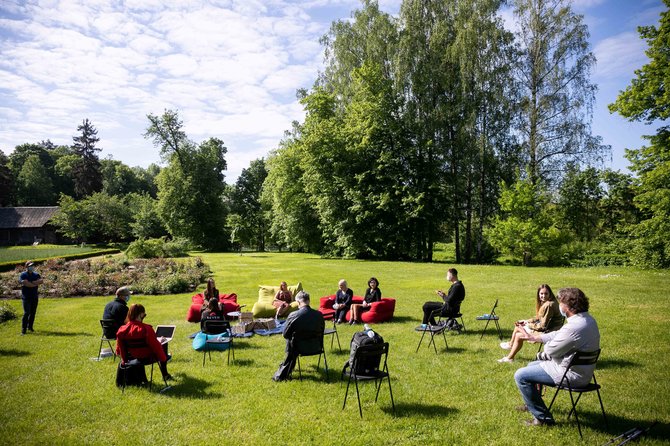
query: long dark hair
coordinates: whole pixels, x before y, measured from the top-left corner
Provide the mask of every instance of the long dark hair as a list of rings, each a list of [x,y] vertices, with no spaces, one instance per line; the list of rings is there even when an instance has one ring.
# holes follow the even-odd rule
[[[207,299],[212,299],[210,298],[214,297],[218,300],[218,291],[215,286],[215,283],[213,278],[209,278],[207,281],[207,288],[206,288],[204,297]]]

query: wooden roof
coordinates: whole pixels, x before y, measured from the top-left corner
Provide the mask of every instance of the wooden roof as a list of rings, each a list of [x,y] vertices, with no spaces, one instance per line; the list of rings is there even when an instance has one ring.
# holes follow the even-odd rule
[[[42,207],[8,207],[0,208],[0,229],[35,228],[42,228],[58,210],[59,206],[44,206]]]

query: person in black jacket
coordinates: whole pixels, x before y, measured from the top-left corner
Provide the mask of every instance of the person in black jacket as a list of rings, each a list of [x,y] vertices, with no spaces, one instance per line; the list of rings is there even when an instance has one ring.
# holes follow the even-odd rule
[[[110,319],[115,321],[114,326],[105,330],[104,336],[109,339],[115,339],[118,329],[125,324],[127,315],[129,310],[128,309],[127,303],[130,299],[132,292],[129,287],[124,286],[116,289],[116,298],[105,306],[102,318],[105,319]]]
[[[286,340],[286,357],[275,373],[272,379],[275,381],[283,381],[289,378],[294,368],[297,359],[298,353],[292,342],[297,338],[301,338],[305,339],[309,338],[309,342],[319,342],[319,337],[323,338],[325,324],[322,313],[309,307],[310,301],[309,294],[301,290],[295,297],[299,305],[299,309],[288,316],[283,330],[283,336]]]
[[[334,319],[335,323],[345,323],[346,314],[349,310],[352,302],[353,296],[353,291],[349,288],[346,280],[343,279],[338,282],[338,290],[336,293],[335,302],[333,306],[335,312]]]
[[[450,268],[447,273],[447,280],[453,284],[451,286],[446,294],[442,290],[437,290],[436,294],[442,298],[444,302],[426,302],[423,306],[423,319],[422,323],[435,325],[436,323],[432,313],[436,310],[440,309],[443,316],[452,317],[460,312],[460,306],[465,297],[465,289],[462,283],[458,278],[458,271],[454,268]]]

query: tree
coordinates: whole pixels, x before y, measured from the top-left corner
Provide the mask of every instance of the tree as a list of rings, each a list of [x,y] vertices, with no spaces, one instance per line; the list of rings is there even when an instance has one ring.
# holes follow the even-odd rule
[[[101,166],[97,154],[101,149],[95,146],[99,139],[97,136],[97,131],[87,118],[86,119],[76,128],[82,135],[73,137],[74,143],[72,147],[74,154],[78,156],[78,160],[73,166],[72,172],[76,197],[81,198],[102,190]]]
[[[131,236],[130,225],[132,218],[131,211],[122,198],[99,192],[78,200],[62,194],[59,201],[59,212],[53,217],[52,221],[60,233],[69,238],[78,242],[102,243],[129,241]]]
[[[231,220],[229,214],[229,221],[236,229],[236,241],[247,246],[252,246],[259,251],[264,251],[269,227],[266,215],[267,211],[261,203],[261,195],[263,184],[267,175],[264,158],[252,160],[248,168],[243,169],[230,194],[230,208],[232,214],[235,214],[241,218]]]
[[[568,0],[515,0],[515,14],[518,20],[517,39],[520,45],[521,55],[517,68],[517,80],[522,89],[519,129],[522,142],[526,155],[526,171],[533,185],[542,179],[551,179],[570,162],[588,162],[599,157],[610,148],[601,144],[601,138],[592,136],[590,132],[592,109],[596,87],[590,80],[590,72],[595,63],[595,56],[590,52],[588,41],[589,33],[582,17],[572,11]]]
[[[42,164],[37,155],[31,155],[26,158],[17,179],[17,205],[22,206],[41,206],[52,205],[54,200],[53,185],[47,170]]]
[[[627,150],[626,156],[631,163],[630,169],[638,175],[639,184],[634,202],[641,212],[642,221],[631,227],[631,234],[637,239],[632,257],[636,263],[646,266],[666,268],[670,266],[670,240],[667,236],[670,232],[670,126],[661,126],[655,135],[645,137],[650,141],[650,145],[636,150]],[[666,10],[661,15],[658,27],[651,26],[638,28],[641,37],[647,40],[648,48],[646,53],[651,61],[635,72],[636,76],[630,84],[609,107],[611,112],[617,112],[632,121],[645,121],[648,125],[657,120],[665,122],[670,115],[670,94],[667,87],[670,76],[670,11]],[[664,0],[666,7],[670,7],[670,0]]]
[[[598,233],[601,218],[599,205],[603,195],[603,191],[600,185],[600,177],[595,168],[591,167],[581,171],[574,166],[568,169],[559,189],[559,195],[558,206],[561,217],[565,225],[570,228],[581,241],[591,241]]]
[[[500,252],[522,260],[524,266],[529,266],[535,257],[551,258],[551,252],[559,246],[563,236],[553,223],[550,216],[548,207],[549,199],[548,195],[542,190],[540,185],[534,184],[528,179],[520,180],[510,186],[502,185],[502,191],[500,199],[500,207],[504,214],[496,216],[490,228],[486,229],[486,234],[492,245]]]
[[[2,207],[10,205],[12,201],[13,191],[13,178],[11,170],[8,165],[9,160],[7,156],[0,149],[0,206]]]
[[[626,234],[629,226],[638,223],[639,219],[639,213],[634,204],[635,191],[634,188],[634,179],[631,175],[608,169],[602,171],[600,176],[604,187],[604,195],[600,202],[600,210],[602,217],[602,226],[604,231],[611,234],[623,235]]]
[[[140,239],[158,238],[169,235],[158,212],[158,201],[146,193],[131,193],[125,196],[124,200],[131,211],[133,220],[130,225],[133,237]]]
[[[225,156],[227,149],[220,139],[212,138],[197,145],[188,140],[181,128],[182,124],[175,112],[167,110],[161,117],[147,115],[150,122],[144,137],[154,138],[154,145],[161,148],[161,156],[168,161],[168,166],[161,170],[156,179],[158,187],[158,211],[171,235],[175,237],[184,237],[197,246],[207,249],[226,249],[229,242],[225,225],[227,212],[223,200],[225,185],[223,172],[227,167]]]

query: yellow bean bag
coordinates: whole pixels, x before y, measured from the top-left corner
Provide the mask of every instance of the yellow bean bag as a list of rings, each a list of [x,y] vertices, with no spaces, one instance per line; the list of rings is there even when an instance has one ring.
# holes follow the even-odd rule
[[[259,285],[259,295],[258,300],[254,305],[252,310],[254,318],[274,317],[276,313],[276,309],[272,304],[274,300],[274,297],[279,290],[279,286],[275,286]],[[293,297],[300,291],[302,291],[302,285],[299,281],[298,285],[287,286]],[[298,304],[295,300],[291,303],[287,314],[298,309]]]

